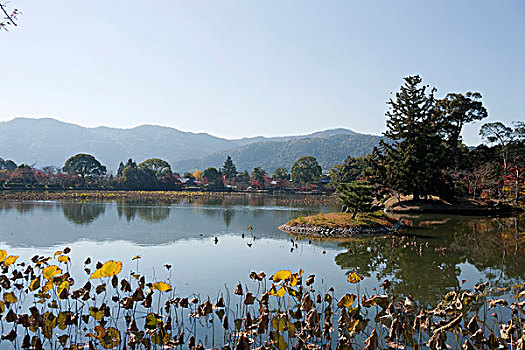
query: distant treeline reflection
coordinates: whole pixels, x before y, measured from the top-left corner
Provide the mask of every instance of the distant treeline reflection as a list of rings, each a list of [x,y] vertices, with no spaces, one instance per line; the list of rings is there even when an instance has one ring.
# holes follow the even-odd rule
[[[132,223],[137,218],[152,223],[161,222],[169,218],[171,208],[171,204],[164,204],[145,202],[117,200],[119,201],[87,201],[0,201],[0,211],[14,210],[22,214],[30,212],[34,209],[49,211],[62,210],[64,217],[70,222],[76,225],[88,225],[104,215],[107,209],[115,203],[118,217]],[[270,207],[286,207],[295,209],[291,216],[298,216],[309,215],[312,207],[322,210],[324,206],[319,203],[311,203],[310,199],[291,196],[241,196],[227,197],[207,199],[188,198],[172,205],[183,203],[189,204],[197,208],[205,206],[210,207],[210,210],[203,210],[202,213],[207,216],[222,215],[224,223],[228,227],[235,214],[235,210],[241,207],[253,207],[257,208]],[[256,217],[262,215],[262,212],[255,211],[251,213]],[[218,207],[223,210],[213,210],[213,207]],[[305,210],[296,210],[300,208]]]

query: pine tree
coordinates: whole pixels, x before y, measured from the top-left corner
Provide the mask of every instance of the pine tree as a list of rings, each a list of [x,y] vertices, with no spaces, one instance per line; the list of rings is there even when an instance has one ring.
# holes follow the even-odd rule
[[[236,167],[233,162],[230,156],[228,156],[226,160],[222,169],[222,175],[224,175],[225,179],[231,179],[236,177],[238,173]]]
[[[384,176],[383,180],[395,191],[405,194],[412,194],[414,199],[418,199],[422,196],[434,195],[443,195],[450,192],[447,182],[442,173],[448,162],[446,149],[443,140],[443,126],[440,114],[435,111],[434,87],[427,93],[428,86],[420,86],[422,79],[417,75],[404,78],[405,83],[395,97],[388,102],[390,108],[386,113],[387,119],[387,130],[384,134],[391,142],[380,141],[380,152],[374,152],[377,166],[384,169],[378,172]]]
[[[337,190],[340,202],[346,207],[346,211],[352,211],[352,219],[354,219],[358,212],[370,212],[372,209],[372,204],[374,196],[374,188],[368,182],[362,181],[354,181],[350,183],[341,183],[337,185]]]

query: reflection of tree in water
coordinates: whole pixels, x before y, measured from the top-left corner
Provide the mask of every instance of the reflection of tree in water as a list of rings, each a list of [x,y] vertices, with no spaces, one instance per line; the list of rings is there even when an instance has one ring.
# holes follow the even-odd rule
[[[378,238],[366,240],[362,240],[345,243],[348,252],[339,254],[336,258],[336,263],[344,269],[355,270],[366,276],[375,275],[380,282],[388,278],[392,283],[391,292],[397,294],[412,295],[419,304],[426,305],[432,304],[448,291],[458,285],[457,278],[460,272],[455,266],[459,263],[457,254],[449,253],[444,255],[440,252],[435,251],[433,247],[423,248],[423,254],[419,256],[419,245],[417,240],[411,239],[402,239],[397,237],[393,239],[387,238]]]
[[[30,212],[34,209],[36,205],[35,203],[25,202],[13,202],[13,206],[16,211],[22,214],[24,214]]]
[[[119,218],[125,217],[128,222],[133,221],[135,218],[137,216],[146,221],[151,222],[160,222],[165,220],[169,217],[170,211],[170,206],[150,205],[141,205],[134,203],[120,202],[117,206],[117,211]]]
[[[151,222],[160,222],[165,220],[169,217],[170,211],[170,206],[150,206],[146,207],[137,207],[137,215],[146,221]]]
[[[458,278],[461,272],[458,264],[467,262],[473,265],[484,274],[486,280],[501,287],[512,285],[522,280],[525,273],[525,259],[524,255],[525,237],[523,225],[523,216],[519,219],[513,218],[497,219],[455,217],[448,220],[440,220],[436,217],[429,220],[411,220],[417,228],[405,231],[410,237],[377,238],[357,240],[343,244],[349,251],[336,256],[336,263],[344,269],[355,270],[367,276],[375,275],[379,281],[389,278],[392,283],[392,292],[404,295],[412,295],[418,303],[425,305],[435,305],[439,298],[450,290],[459,287]]]
[[[491,278],[501,286],[507,286],[521,281],[525,275],[525,215],[519,217],[487,219],[480,219],[474,220],[458,228],[454,235],[453,246],[462,248],[471,264],[481,271],[487,271],[485,275],[491,274],[490,270],[497,270]]]
[[[123,216],[127,220],[125,221],[130,222],[135,218],[136,214],[136,209],[133,207],[136,205],[131,204],[131,205],[125,202],[121,202],[117,204],[117,213],[120,220]]]
[[[96,218],[105,213],[105,204],[91,203],[64,203],[62,207],[64,217],[69,221],[77,225],[87,225],[93,222]]]
[[[232,219],[235,214],[235,211],[229,206],[225,206],[222,211],[223,215],[224,222],[227,228],[230,224]]]

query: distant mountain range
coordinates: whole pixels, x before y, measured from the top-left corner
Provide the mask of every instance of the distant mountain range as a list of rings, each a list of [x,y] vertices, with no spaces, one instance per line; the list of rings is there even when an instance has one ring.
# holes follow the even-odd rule
[[[295,160],[301,156],[310,155],[315,156],[323,169],[327,170],[336,164],[341,163],[349,156],[358,156],[370,153],[373,147],[379,143],[380,136],[360,134],[347,129],[333,129],[305,135],[278,137],[257,137],[228,140],[203,133],[183,132],[174,128],[150,125],[144,125],[129,129],[103,127],[87,128],[49,118],[34,119],[30,118],[16,118],[6,122],[0,122],[0,157],[13,160],[18,164],[22,163],[33,164],[37,167],[52,165],[61,167],[70,156],[79,153],[88,153],[93,155],[111,171],[115,173],[119,163],[131,158],[138,162],[151,158],[160,158],[169,162],[174,170],[180,172],[196,169],[203,169],[210,166],[221,167],[229,154],[239,170],[251,170],[258,165],[270,172],[279,167],[283,166],[289,169]]]

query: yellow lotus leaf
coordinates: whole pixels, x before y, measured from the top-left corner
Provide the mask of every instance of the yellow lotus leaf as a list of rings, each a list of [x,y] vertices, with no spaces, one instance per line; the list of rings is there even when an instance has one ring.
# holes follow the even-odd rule
[[[517,296],[518,298],[525,297],[525,290],[524,290],[520,292]]]
[[[70,285],[68,281],[65,281],[61,283],[57,289],[57,294],[60,296],[63,290],[69,291],[69,289]]]
[[[90,279],[97,279],[102,277],[101,269],[99,269],[97,270],[91,274]]]
[[[274,344],[278,350],[283,350],[288,349],[288,345],[285,340],[284,337],[277,332],[274,335],[272,340]]]
[[[268,293],[275,296],[282,297],[285,295],[286,291],[284,287],[281,287],[278,291],[273,284]]]
[[[360,282],[363,278],[363,276],[361,276],[354,271],[348,275],[348,282],[352,283],[356,283]]]
[[[338,301],[337,305],[339,308],[348,307],[352,307],[353,304],[356,298],[356,295],[352,294],[346,294]]]
[[[283,332],[286,327],[287,327],[288,323],[287,319],[284,317],[280,317],[276,316],[272,319],[271,323],[274,329],[280,332]]]
[[[69,257],[64,255],[61,255],[58,259],[59,262],[64,262],[66,263],[70,261]]]
[[[100,310],[99,308],[95,307],[90,307],[89,310],[90,310],[90,314],[95,320],[99,321],[103,318],[104,314],[104,310]]]
[[[0,262],[4,261],[7,256],[7,254],[6,250],[0,250]]]
[[[40,286],[40,278],[36,277],[38,278],[36,278],[31,282],[29,287],[30,291],[33,291],[39,288]]]
[[[172,290],[172,286],[164,282],[157,282],[153,284],[152,289],[155,289],[161,291],[159,292],[164,292]]]
[[[111,277],[116,275],[119,274],[122,269],[122,262],[119,261],[117,262],[113,260],[110,260],[107,262],[100,268],[101,274],[104,277]]]
[[[4,313],[5,311],[5,307],[6,309],[4,302],[2,301],[0,301],[0,314]]]
[[[15,263],[19,256],[10,256],[5,259],[4,264],[8,267],[13,264]]]
[[[277,272],[272,276],[272,280],[275,282],[278,282],[282,280],[288,279],[291,275],[292,274],[291,271],[287,270],[281,270]]]
[[[61,255],[62,253],[62,251],[57,251],[54,253],[54,257],[58,256],[56,255]]]
[[[142,257],[138,255],[134,257],[133,256],[132,260],[142,259],[140,258]]]
[[[46,279],[50,280],[55,276],[62,273],[62,270],[55,265],[53,265],[46,267],[43,271],[43,275]]]
[[[113,327],[109,327],[103,336],[99,338],[100,343],[104,349],[112,349],[118,347],[121,343],[121,337],[120,333],[117,329]]]
[[[3,294],[3,298],[6,303],[16,303],[18,300],[14,293],[10,292],[9,293],[5,293]]]
[[[302,268],[301,268],[298,273],[299,276],[302,276],[304,272]]]

